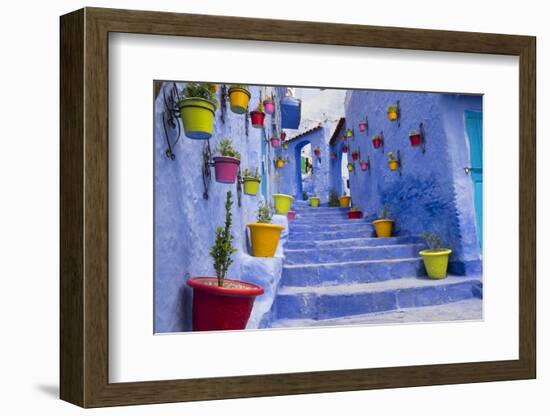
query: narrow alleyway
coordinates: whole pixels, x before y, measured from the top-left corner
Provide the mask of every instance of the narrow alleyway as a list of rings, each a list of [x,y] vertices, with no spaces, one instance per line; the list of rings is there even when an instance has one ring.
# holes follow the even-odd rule
[[[310,207],[303,201],[297,201],[294,205],[299,217],[290,224],[289,240],[285,248],[285,256],[282,280],[274,303],[272,327],[286,327],[320,325],[335,325],[341,323],[372,323],[445,320],[450,313],[455,319],[472,319],[480,316],[481,304],[481,277],[469,277],[449,276],[441,281],[426,278],[423,264],[418,252],[425,247],[422,238],[415,236],[402,236],[387,238],[374,238],[372,224],[366,220],[351,220],[347,218],[348,208]]]

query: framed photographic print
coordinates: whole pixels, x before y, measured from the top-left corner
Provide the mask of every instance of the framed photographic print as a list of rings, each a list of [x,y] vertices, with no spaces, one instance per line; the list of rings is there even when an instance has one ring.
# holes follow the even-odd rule
[[[536,373],[535,176],[535,37],[105,9],[87,8],[61,16],[61,398],[84,407],[92,407],[477,382],[535,378]]]

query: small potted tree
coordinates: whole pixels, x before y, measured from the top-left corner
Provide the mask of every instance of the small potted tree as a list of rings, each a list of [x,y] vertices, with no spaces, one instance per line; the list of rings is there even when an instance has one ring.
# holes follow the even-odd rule
[[[399,167],[399,159],[390,151],[389,153],[388,151],[388,156],[389,160],[388,161],[388,165],[391,171],[394,171],[398,169]]]
[[[351,196],[345,195],[343,195],[339,197],[340,208],[341,207],[349,207],[351,199]]]
[[[217,182],[224,183],[235,183],[240,163],[240,154],[233,146],[231,139],[225,138],[220,141],[217,146],[217,149],[220,155],[213,158],[215,170],[215,178]]]
[[[262,178],[257,167],[253,172],[247,168],[244,170],[243,177],[243,185],[245,194],[254,196],[257,194],[259,186]]]
[[[217,105],[216,92],[215,84],[201,83],[187,83],[181,94],[181,98],[178,102],[178,106],[180,111],[180,115],[186,136],[191,139],[200,140],[207,140],[212,136],[214,117]]]
[[[237,85],[233,85],[229,88],[228,92],[230,103],[230,107],[231,111],[237,114],[245,114],[248,110],[248,106],[251,95],[246,86],[238,84]]]
[[[388,209],[387,205],[384,205],[380,215],[378,219],[373,221],[373,225],[374,225],[377,237],[391,237],[393,228],[394,220],[389,218]]]
[[[315,193],[310,197],[309,198],[309,203],[311,207],[319,207],[320,203],[320,199]]]
[[[227,271],[232,263],[232,256],[236,249],[232,246],[233,236],[231,232],[232,220],[231,209],[232,205],[231,192],[227,191],[225,209],[226,213],[224,227],[217,227],[214,245],[210,249],[210,255],[213,260],[213,265],[216,275],[215,277],[192,277],[186,281],[193,290],[192,321],[193,331],[236,330],[245,329],[256,297],[264,293],[263,288],[257,285],[239,280],[226,278]]]
[[[275,103],[272,97],[270,96],[271,97],[267,97],[263,102],[263,103],[265,110],[266,113],[271,115],[272,114],[275,112]]]
[[[421,251],[419,253],[423,258],[424,264],[429,278],[436,279],[442,279],[447,276],[448,260],[452,250],[447,248],[442,248],[442,242],[440,237],[434,233],[423,233],[423,236],[429,248]]]
[[[254,128],[263,128],[264,124],[265,116],[263,104],[261,100],[255,110],[250,113],[251,123]]]
[[[363,213],[360,209],[359,207],[354,205],[355,206],[352,206],[348,212],[348,218],[351,219],[360,219],[363,217]]]
[[[329,198],[328,203],[329,207],[339,207],[340,205],[340,203],[337,192],[333,190],[331,190],[329,194]]]
[[[271,210],[267,202],[261,202],[257,212],[257,222],[246,224],[250,230],[252,255],[255,257],[273,257],[276,251],[280,238],[281,231],[284,229],[284,226],[275,224],[271,224],[272,214]]]

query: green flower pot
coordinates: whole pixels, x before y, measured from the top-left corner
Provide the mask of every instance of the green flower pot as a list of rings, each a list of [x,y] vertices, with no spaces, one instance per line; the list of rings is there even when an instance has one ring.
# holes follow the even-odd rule
[[[200,140],[208,140],[212,135],[213,130],[214,118],[216,107],[215,103],[201,98],[187,98],[179,101],[178,104],[180,110],[180,114],[184,128],[186,136],[191,139]]]

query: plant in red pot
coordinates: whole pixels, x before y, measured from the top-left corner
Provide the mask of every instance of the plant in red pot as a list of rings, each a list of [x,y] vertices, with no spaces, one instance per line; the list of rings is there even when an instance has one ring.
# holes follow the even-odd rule
[[[379,148],[382,146],[383,142],[382,137],[380,134],[376,134],[373,138],[372,141],[373,147],[378,149]]]
[[[343,153],[347,153],[348,152],[348,148],[347,144],[343,144],[342,147],[342,151]]]
[[[263,128],[264,124],[265,117],[264,108],[262,101],[260,101],[256,109],[250,113],[251,122],[253,127],[258,128]]]
[[[352,150],[351,157],[352,155],[352,160],[355,161],[359,159],[359,151],[355,150],[353,152]]]
[[[220,141],[217,146],[217,150],[221,155],[213,158],[215,172],[215,178],[217,182],[224,183],[235,183],[240,165],[240,153],[234,149],[231,139],[225,138]]]
[[[354,205],[355,206],[352,206],[348,212],[348,218],[351,219],[360,219],[363,217],[363,213],[360,209],[359,207]]]
[[[213,260],[213,266],[217,277],[192,277],[186,282],[193,290],[192,321],[193,331],[236,330],[245,329],[256,297],[264,293],[263,288],[254,284],[238,280],[226,278],[227,272],[233,261],[231,257],[237,250],[232,246],[233,236],[231,232],[232,218],[231,209],[232,205],[231,192],[227,191],[225,208],[226,214],[224,228],[217,227],[214,245],[210,249],[210,255]]]
[[[420,145],[422,142],[422,138],[421,133],[417,130],[413,130],[409,132],[409,138],[411,145],[415,147]]]

